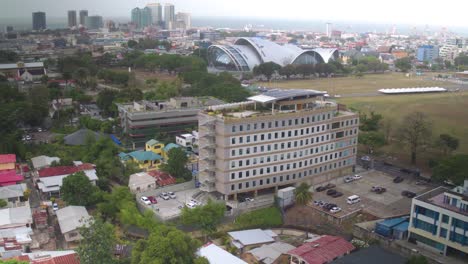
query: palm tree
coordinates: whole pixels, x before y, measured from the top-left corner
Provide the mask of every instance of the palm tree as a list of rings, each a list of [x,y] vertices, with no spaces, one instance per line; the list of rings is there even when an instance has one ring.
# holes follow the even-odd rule
[[[296,203],[297,203],[301,205],[307,205],[312,199],[312,193],[309,191],[310,187],[311,186],[306,183],[301,183],[295,190],[294,195],[295,193],[295,197]]]

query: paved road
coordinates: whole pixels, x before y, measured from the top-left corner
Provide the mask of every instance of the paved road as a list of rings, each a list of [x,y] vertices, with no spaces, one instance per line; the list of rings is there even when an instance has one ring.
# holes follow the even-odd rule
[[[35,188],[31,177],[26,180],[27,187],[31,190],[31,192],[29,198],[29,200],[31,208],[38,208],[40,205],[41,200],[40,198],[39,191]]]

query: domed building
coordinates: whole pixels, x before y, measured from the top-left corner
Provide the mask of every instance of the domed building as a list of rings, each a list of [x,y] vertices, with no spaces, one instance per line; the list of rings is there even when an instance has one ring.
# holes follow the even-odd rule
[[[339,55],[337,49],[333,48],[319,48],[307,50],[302,49],[297,46],[290,44],[280,45],[274,42],[259,38],[251,38],[243,37],[236,40],[233,45],[213,45],[208,48],[208,63],[209,67],[222,71],[228,71],[247,72],[252,71],[254,67],[262,63],[273,62],[282,66],[290,64],[308,64],[327,63],[337,59]]]

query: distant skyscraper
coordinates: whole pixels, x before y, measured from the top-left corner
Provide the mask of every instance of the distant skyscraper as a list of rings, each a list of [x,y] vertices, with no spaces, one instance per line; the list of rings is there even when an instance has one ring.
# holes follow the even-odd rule
[[[190,29],[191,27],[191,14],[189,13],[184,13],[180,12],[176,14],[177,27],[180,28],[186,29]]]
[[[436,59],[439,57],[439,50],[438,46],[428,45],[421,45],[423,46],[419,46],[417,50],[417,60],[421,62],[426,62],[431,63]]]
[[[46,29],[46,13],[44,12],[34,12],[33,14],[32,12],[33,26],[33,30],[42,30]]]
[[[5,29],[6,33],[10,33],[14,31],[14,27],[10,25],[8,25],[8,27],[7,25]]]
[[[166,3],[164,6],[164,16],[165,28],[168,29],[172,29],[175,21],[175,8],[173,4]]]
[[[326,36],[330,38],[331,36],[331,23],[326,23]]]
[[[159,3],[151,3],[146,6],[151,9],[152,23],[154,25],[159,25],[163,22],[162,11],[162,5]]]
[[[88,11],[86,10],[80,10],[79,15],[80,19],[79,24],[80,22],[80,25],[84,26],[85,24],[85,19],[88,15]]]
[[[68,27],[73,28],[71,27],[76,27],[77,25],[77,14],[75,10],[71,10],[69,11],[68,12]]]
[[[132,9],[131,15],[131,19],[132,23],[136,25],[138,29],[139,28],[149,27],[152,23],[152,10],[148,7],[147,7],[140,9],[141,8],[136,8]]]
[[[103,20],[102,16],[86,16],[85,19],[85,24],[86,28],[91,29],[98,29],[103,27]]]

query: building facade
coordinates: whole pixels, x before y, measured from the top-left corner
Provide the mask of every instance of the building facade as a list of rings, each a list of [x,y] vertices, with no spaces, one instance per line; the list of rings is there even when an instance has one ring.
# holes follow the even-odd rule
[[[150,26],[152,23],[152,10],[148,7],[146,7],[141,9],[137,7],[137,8],[132,9],[131,14],[131,20],[134,25],[139,29],[141,29]]]
[[[79,22],[81,26],[85,26],[85,20],[87,16],[88,18],[88,11],[86,10],[80,10],[79,13]]]
[[[464,187],[458,187],[451,189],[440,187],[415,197],[412,201],[410,222],[409,229],[409,241],[414,242],[423,247],[444,255],[461,256],[468,257],[468,180],[465,180]]]
[[[417,55],[417,60],[421,62],[427,62],[432,63],[433,61],[439,57],[439,49],[437,46],[431,45],[423,45],[419,47],[418,46]]]
[[[178,12],[176,15],[176,28],[186,29],[190,29],[191,27],[191,15],[190,13],[186,13]]]
[[[145,142],[153,138],[158,134],[167,134],[176,135],[186,131],[186,129],[196,127],[198,123],[197,113],[203,108],[211,105],[222,104],[223,102],[214,98],[208,97],[203,98],[189,97],[172,98],[168,101],[142,101],[124,104],[117,104],[119,113],[120,126],[123,134],[127,136],[133,147],[140,147],[144,146]]]
[[[103,20],[102,16],[87,16],[85,19],[85,24],[86,28],[91,29],[98,29],[104,27]]]
[[[75,10],[71,10],[69,11],[68,12],[68,27],[73,28],[71,27],[76,27],[77,25],[77,14]]]
[[[159,3],[151,3],[146,6],[151,9],[152,24],[155,25],[161,25],[161,24],[163,21],[162,9],[162,5]]]
[[[32,12],[33,26],[33,30],[43,30],[47,28],[46,25],[46,13],[44,12],[34,12],[33,14]]]
[[[277,190],[279,188],[291,186],[301,182],[316,184],[351,173],[355,165],[359,119],[357,114],[341,110],[335,102],[325,101],[323,93],[311,90],[271,90],[263,94],[251,97],[248,102],[211,107],[199,113],[199,142],[200,164],[199,180],[203,191],[221,193],[225,199],[236,199],[239,193],[250,193],[255,195],[259,192]]]
[[[173,4],[166,3],[164,6],[164,20],[165,28],[170,30],[173,29],[174,24],[175,20],[175,8]]]

